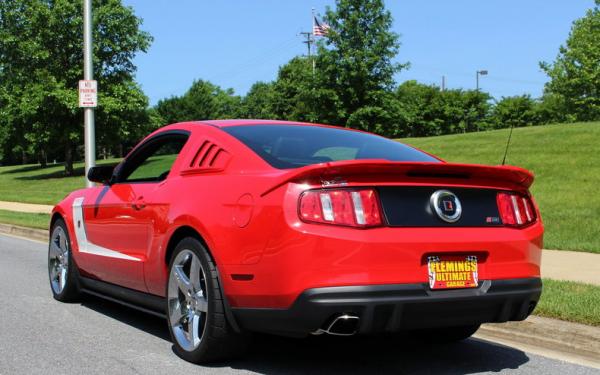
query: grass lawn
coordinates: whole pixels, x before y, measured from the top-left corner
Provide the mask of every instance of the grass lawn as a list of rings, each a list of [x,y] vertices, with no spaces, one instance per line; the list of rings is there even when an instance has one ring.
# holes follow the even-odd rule
[[[15,225],[33,228],[48,229],[50,218],[50,214],[45,214],[25,213],[8,211],[4,210],[0,210],[0,223],[12,224]]]
[[[572,282],[544,279],[543,293],[540,301],[534,312],[535,315],[553,318],[597,326],[600,326],[600,286]]]
[[[84,170],[84,163],[77,163],[74,165],[75,171],[75,176],[71,177],[64,177],[64,167],[62,164],[50,165],[46,168],[40,168],[39,165],[24,165],[18,166],[0,167],[0,200],[54,205],[72,191],[85,187]],[[119,159],[111,159],[107,160],[100,160],[96,164],[114,164],[118,163]]]
[[[507,164],[519,166],[533,171],[536,178],[531,190],[540,207],[546,230],[545,239],[545,247],[551,249],[579,250],[600,253],[600,195],[597,190],[600,185],[600,123],[591,123],[552,125],[514,129],[507,160]],[[437,155],[448,161],[497,165],[501,163],[509,131],[503,130],[434,137],[403,139],[402,141]]]

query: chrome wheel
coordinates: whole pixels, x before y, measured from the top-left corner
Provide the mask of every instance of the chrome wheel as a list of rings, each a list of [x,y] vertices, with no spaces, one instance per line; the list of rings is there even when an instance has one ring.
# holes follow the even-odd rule
[[[52,233],[49,248],[49,259],[48,263],[51,286],[55,294],[61,294],[67,283],[69,260],[69,246],[68,239],[62,227],[60,226],[56,226]]]
[[[196,349],[200,344],[205,330],[208,307],[208,298],[205,275],[200,259],[193,251],[187,249],[178,253],[172,264],[169,277],[167,298],[168,302],[168,319],[174,336],[180,346],[188,352]]]

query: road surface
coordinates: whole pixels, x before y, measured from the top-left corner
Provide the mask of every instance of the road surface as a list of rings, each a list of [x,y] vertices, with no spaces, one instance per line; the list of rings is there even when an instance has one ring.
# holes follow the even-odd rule
[[[184,362],[173,353],[165,321],[116,304],[90,298],[80,304],[63,304],[53,300],[48,284],[46,262],[46,244],[0,235],[0,375],[21,373],[32,374],[144,374],[263,373],[267,374],[344,373],[437,373],[460,374],[469,373],[572,374],[600,374],[598,370],[527,353],[510,347],[472,338],[458,344],[439,346],[415,346],[394,340],[315,338],[300,340],[260,337],[255,341],[247,355],[241,359],[208,367],[198,366]]]

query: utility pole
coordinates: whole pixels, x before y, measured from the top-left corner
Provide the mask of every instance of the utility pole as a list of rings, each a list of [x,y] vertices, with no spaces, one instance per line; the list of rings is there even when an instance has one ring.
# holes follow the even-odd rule
[[[310,32],[300,32],[300,35],[304,36],[307,39],[302,42],[303,43],[307,45],[307,51],[309,59],[311,57],[312,49],[312,42],[313,44],[312,33]]]
[[[488,71],[486,70],[477,70],[476,73],[476,89],[477,93],[479,90],[479,77],[480,75],[483,76],[488,74]]]
[[[89,169],[95,165],[96,156],[95,143],[95,123],[94,110],[95,104],[84,108],[84,131],[85,153],[85,163],[86,187],[93,187],[94,183],[88,180],[87,176]],[[84,81],[93,81],[93,63],[92,56],[93,52],[92,27],[92,0],[83,0],[84,21],[84,45],[83,49],[84,65]]]
[[[441,90],[439,91],[443,92],[445,91],[446,83],[445,77],[443,74],[441,82]]]
[[[315,61],[313,57],[312,59],[312,46],[314,42],[314,40],[312,37],[312,33],[310,32],[301,32],[300,34],[304,36],[307,39],[303,41],[307,46],[308,59],[309,59],[312,63],[313,75],[315,71]]]

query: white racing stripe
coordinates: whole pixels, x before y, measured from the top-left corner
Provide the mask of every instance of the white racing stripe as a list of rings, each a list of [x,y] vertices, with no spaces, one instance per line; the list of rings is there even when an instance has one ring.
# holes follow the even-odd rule
[[[73,211],[73,222],[75,229],[76,240],[78,244],[79,252],[91,254],[99,256],[121,259],[135,261],[140,261],[140,259],[106,248],[99,246],[88,241],[85,226],[83,211],[83,204],[84,198],[80,197],[74,200],[72,205]]]

